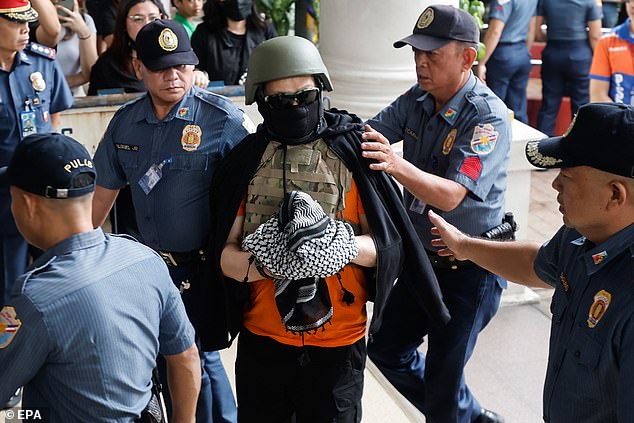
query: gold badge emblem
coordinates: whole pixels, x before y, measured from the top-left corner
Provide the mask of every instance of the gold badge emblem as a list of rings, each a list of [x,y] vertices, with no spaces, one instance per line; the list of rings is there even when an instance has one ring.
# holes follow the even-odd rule
[[[429,7],[423,11],[418,20],[416,26],[416,28],[420,29],[424,29],[428,27],[433,21],[434,17],[434,12],[432,8]]]
[[[183,130],[181,141],[182,146],[183,150],[188,151],[195,151],[200,146],[201,140],[202,132],[201,128],[197,125],[187,125]]]
[[[444,155],[448,155],[452,149],[457,133],[457,129],[452,129],[447,136],[443,143],[442,154]]]
[[[32,84],[33,89],[36,91],[41,92],[45,90],[46,86],[46,84],[42,74],[39,72],[34,72],[30,74],[29,78]]]
[[[608,308],[610,304],[611,300],[611,294],[604,290],[602,290],[595,294],[593,303],[590,308],[587,323],[589,328],[593,328],[597,325],[604,315]]]
[[[178,46],[178,39],[175,33],[169,28],[165,28],[160,34],[158,40],[160,47],[164,50],[170,52],[175,50]]]

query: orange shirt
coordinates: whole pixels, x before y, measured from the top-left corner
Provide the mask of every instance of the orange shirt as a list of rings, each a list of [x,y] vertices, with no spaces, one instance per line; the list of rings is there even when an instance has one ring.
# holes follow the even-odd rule
[[[336,276],[326,278],[328,288],[333,308],[333,318],[323,328],[319,328],[316,333],[304,333],[303,344],[324,347],[331,347],[351,345],[365,336],[367,319],[366,309],[365,305],[368,299],[367,283],[363,269],[350,263],[339,272],[342,278],[343,287],[355,295],[355,300],[352,304],[348,305],[342,301],[343,292]],[[255,334],[269,337],[280,343],[296,346],[302,346],[302,336],[287,331],[283,323],[275,302],[274,291],[274,283],[271,278],[250,282],[250,300],[244,311],[243,324],[248,330]],[[365,214],[354,180],[345,198],[344,220],[355,224],[359,224],[359,215]],[[245,200],[238,211],[238,216],[243,216],[245,212]]]
[[[589,77],[592,79],[609,82],[609,90],[608,95],[616,103],[634,104],[634,41],[629,29],[629,20],[625,23],[615,28],[614,31],[606,35],[600,39],[595,49]]]

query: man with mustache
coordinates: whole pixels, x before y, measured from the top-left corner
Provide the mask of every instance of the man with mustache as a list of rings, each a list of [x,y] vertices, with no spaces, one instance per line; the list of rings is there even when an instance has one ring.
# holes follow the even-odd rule
[[[564,224],[552,239],[541,245],[531,241],[501,243],[467,236],[430,211],[434,232],[443,238],[432,241],[442,257],[453,255],[458,260],[468,259],[509,280],[529,286],[555,288],[551,306],[552,318],[549,359],[543,397],[544,422],[561,423],[601,423],[629,421],[634,412],[634,393],[631,382],[634,371],[634,290],[633,281],[634,165],[634,109],[630,106],[608,103],[594,103],[581,107],[571,127],[564,136],[528,142],[525,155],[533,165],[542,168],[560,170],[552,185],[557,193]]]
[[[470,262],[456,262],[438,256],[431,242],[426,210],[433,209],[468,233],[481,234],[503,223],[506,186],[506,171],[511,141],[509,114],[503,102],[471,72],[479,39],[477,22],[465,11],[446,5],[432,5],[424,10],[416,21],[412,35],[394,43],[396,49],[408,45],[412,47],[418,82],[367,123],[363,156],[379,162],[370,165],[371,169],[388,172],[405,187],[404,204],[431,261],[452,319],[446,327],[433,326],[412,298],[407,284],[397,284],[387,302],[383,327],[368,341],[368,354],[395,387],[424,414],[428,423],[497,423],[504,420],[497,414],[482,408],[465,383],[464,368],[473,351],[479,333],[496,313],[506,281]],[[403,141],[403,158],[395,154],[389,143]],[[429,344],[426,356],[417,350],[426,334]]]

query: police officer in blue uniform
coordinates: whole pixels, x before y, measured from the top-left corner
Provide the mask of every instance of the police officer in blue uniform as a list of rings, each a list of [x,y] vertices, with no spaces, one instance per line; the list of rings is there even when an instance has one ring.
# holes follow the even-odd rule
[[[418,83],[367,122],[363,156],[378,161],[369,168],[388,172],[405,187],[404,201],[410,217],[430,258],[446,304],[451,314],[451,321],[444,327],[434,325],[412,299],[406,285],[399,280],[388,298],[381,328],[369,341],[367,353],[396,388],[425,415],[428,423],[502,422],[502,418],[494,412],[482,408],[464,382],[464,366],[473,352],[478,334],[496,313],[506,281],[472,263],[451,261],[437,255],[431,241],[431,224],[426,214],[427,210],[436,210],[467,233],[480,234],[501,223],[504,215],[506,172],[511,140],[509,113],[503,102],[471,72],[480,35],[478,25],[467,12],[450,6],[434,5],[425,9],[417,20],[412,35],[394,43],[397,48],[410,45],[414,52]],[[393,151],[389,143],[403,140],[403,159]],[[426,334],[430,336],[427,357],[417,350]]]
[[[174,421],[193,421],[200,382],[199,362],[193,328],[189,322],[179,293],[172,283],[163,260],[152,250],[130,239],[104,234],[100,228],[93,229],[91,209],[96,173],[89,154],[77,141],[59,134],[33,134],[19,143],[8,167],[2,168],[2,182],[9,185],[13,201],[13,213],[20,232],[29,242],[45,251],[18,280],[10,302],[0,310],[0,401],[6,401],[18,386],[25,385],[22,407],[31,411],[34,421],[64,422],[134,422],[150,402],[156,403],[152,390],[152,372],[158,352],[166,357],[170,373],[170,388],[180,400],[174,407]]]
[[[129,183],[139,229],[144,243],[160,253],[167,263],[173,280],[181,292],[189,316],[198,332],[205,325],[214,325],[199,316],[210,304],[201,303],[206,287],[203,278],[206,257],[204,249],[209,231],[209,190],[215,163],[250,132],[252,123],[241,110],[225,98],[192,86],[194,65],[198,63],[182,24],[173,21],[157,20],[145,26],[139,33],[136,40],[138,58],[133,62],[137,76],[144,81],[149,93],[124,106],[115,114],[95,154],[95,161],[100,177],[95,195],[94,224],[102,224],[120,188]],[[231,388],[217,351],[201,354],[204,372],[197,419],[201,422],[216,421],[235,421],[237,412]]]
[[[6,166],[19,142],[27,135],[35,133],[49,132],[53,130],[52,115],[71,106],[73,99],[72,94],[66,83],[63,73],[55,61],[55,50],[33,43],[27,45],[29,38],[28,23],[38,19],[37,13],[26,0],[0,0],[0,166]],[[0,303],[6,303],[11,293],[13,282],[25,270],[27,263],[27,244],[17,231],[10,212],[10,197],[8,189],[4,188],[0,190],[0,234]]]
[[[548,42],[542,53],[541,77],[542,81],[542,101],[536,128],[550,136],[554,135],[555,125],[562,98],[566,95],[570,96],[572,114],[574,115],[579,107],[589,102],[589,73],[592,60],[593,50],[601,35],[601,12],[595,0],[539,0],[536,21],[536,39]],[[545,20],[547,24],[546,38],[541,28]]]
[[[443,240],[434,244],[448,246],[441,254],[454,254],[457,259],[469,259],[511,280],[530,286],[555,288],[551,306],[552,318],[549,359],[544,389],[543,416],[545,422],[560,423],[607,423],[631,421],[634,414],[634,390],[631,382],[634,377],[634,273],[634,179],[632,172],[634,165],[634,109],[630,106],[611,103],[593,103],[580,108],[575,122],[566,136],[529,142],[526,147],[527,158],[535,166],[542,168],[561,168],[553,183],[565,225],[544,245],[529,241],[498,243],[467,237],[436,216],[431,216]]]
[[[475,71],[477,76],[500,98],[504,101],[507,106],[514,111],[516,119],[528,124],[526,91],[531,67],[530,45],[532,45],[534,30],[534,17],[538,0],[494,0],[490,3],[488,28],[483,41],[486,48],[485,56],[479,63]]]

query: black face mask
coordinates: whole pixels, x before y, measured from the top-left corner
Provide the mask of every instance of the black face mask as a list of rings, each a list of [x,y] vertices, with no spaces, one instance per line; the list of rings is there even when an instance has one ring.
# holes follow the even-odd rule
[[[258,101],[258,109],[265,120],[263,124],[271,138],[284,144],[294,145],[308,142],[316,139],[319,132],[322,116],[321,105],[321,101],[317,100],[308,104],[285,109],[273,109],[263,101]]]
[[[231,19],[235,21],[239,21],[243,20],[247,18],[251,15],[253,0],[225,0],[221,5],[223,11],[226,16]]]

